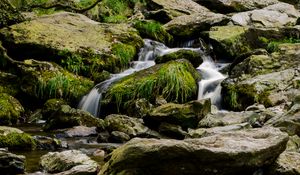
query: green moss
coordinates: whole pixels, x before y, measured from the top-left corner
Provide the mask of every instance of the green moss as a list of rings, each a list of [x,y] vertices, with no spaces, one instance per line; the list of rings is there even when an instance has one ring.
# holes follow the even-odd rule
[[[0,125],[11,125],[17,123],[18,119],[22,116],[21,115],[24,111],[24,109],[18,100],[11,96],[5,93],[0,93]]]
[[[270,52],[270,53],[279,51],[279,45],[285,43],[300,43],[300,39],[298,38],[286,38],[281,40],[269,39],[268,39],[264,37],[259,37],[259,41],[265,45],[267,51]]]
[[[139,31],[140,35],[144,38],[148,38],[153,39],[157,41],[162,42],[166,44],[170,43],[173,41],[173,37],[167,32],[166,31],[161,24],[155,21],[138,21],[134,23],[134,27]]]
[[[196,70],[192,66],[188,61],[184,60],[179,61],[171,61],[165,64],[155,66],[139,72],[133,74],[123,79],[119,82],[112,86],[108,91],[104,99],[109,102],[115,104],[119,109],[121,105],[126,105],[131,103],[134,99],[144,98],[152,102],[157,96],[161,96],[167,100],[167,101],[183,103],[189,100],[196,94],[197,90],[197,82],[200,77]]]
[[[112,45],[112,53],[116,56],[121,67],[121,68],[125,68],[128,67],[129,63],[132,61],[135,56],[137,52],[135,47],[131,45],[119,43]]]
[[[0,135],[0,147],[8,147],[8,149],[13,150],[31,150],[36,148],[37,144],[37,142],[29,135],[25,133],[20,133],[12,132],[5,135]]]
[[[190,50],[185,50],[184,49],[168,54],[164,55],[155,59],[155,62],[158,63],[163,63],[168,61],[182,59],[186,59],[190,61],[193,65],[194,67],[198,67],[203,61],[202,59],[202,55],[198,52]]]

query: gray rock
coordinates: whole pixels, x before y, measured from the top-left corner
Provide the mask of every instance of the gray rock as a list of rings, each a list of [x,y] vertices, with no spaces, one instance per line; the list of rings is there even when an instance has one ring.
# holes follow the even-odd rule
[[[182,141],[174,140],[138,139],[136,138],[115,150],[112,154],[110,159],[100,171],[100,175],[106,175],[127,174],[125,175],[142,174],[149,175],[154,173],[158,175],[166,174],[179,175],[200,175],[209,174],[222,175],[245,174],[251,174],[260,167],[273,163],[280,153],[284,151],[288,140],[287,134],[283,133],[279,130],[275,128],[264,128],[262,129],[254,129],[217,134],[213,136],[206,137],[198,139],[187,139]]]
[[[97,135],[96,127],[92,127],[80,126],[76,126],[72,128],[67,130],[68,131],[65,131],[66,136],[69,137],[85,137],[90,136]]]
[[[51,173],[58,173],[66,171],[77,171],[86,172],[90,174],[96,173],[97,172],[98,164],[80,151],[74,150],[67,150],[69,151],[57,152],[50,152],[45,155],[44,154],[41,158],[40,164],[41,166],[46,172]],[[81,169],[81,168],[85,168],[86,169]]]
[[[178,139],[184,139],[187,134],[187,132],[182,130],[182,128],[180,126],[172,124],[166,123],[161,123],[159,126],[158,130],[159,132],[160,133],[171,138]]]
[[[1,174],[5,175],[20,174],[24,173],[25,167],[25,157],[21,155],[19,155],[13,154],[4,149],[0,149],[0,166]]]
[[[129,135],[123,132],[117,131],[113,131],[112,133],[111,131],[110,137],[109,135],[108,141],[114,143],[124,143],[130,140],[132,138]]]
[[[281,154],[280,155],[274,164],[275,165],[272,165],[270,169],[266,174],[269,175],[275,175],[273,174],[280,175],[299,175],[300,173],[300,161],[299,163],[300,157],[300,153],[292,152],[288,152],[286,151]]]

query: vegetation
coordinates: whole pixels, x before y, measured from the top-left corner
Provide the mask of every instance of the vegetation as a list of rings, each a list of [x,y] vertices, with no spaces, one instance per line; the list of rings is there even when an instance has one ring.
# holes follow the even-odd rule
[[[277,47],[281,44],[286,43],[300,43],[300,39],[298,38],[287,38],[280,40],[276,40],[268,39],[264,37],[259,37],[259,39],[265,46],[266,44],[266,48],[269,53],[270,51],[270,53],[279,51],[279,47]]]
[[[135,47],[131,45],[119,43],[112,45],[112,51],[115,56],[116,56],[118,61],[119,61],[121,69],[122,68],[127,68],[129,64],[133,59],[135,56],[137,52]]]
[[[21,115],[24,111],[24,109],[18,100],[11,96],[5,93],[0,93],[0,125],[9,125],[16,124]]]
[[[188,101],[196,94],[197,90],[197,82],[200,77],[196,70],[192,66],[188,61],[184,60],[177,61],[170,61],[170,62],[152,67],[124,78],[119,82],[112,86],[108,91],[104,99],[111,103],[115,104],[118,110],[122,104],[125,107],[135,100],[135,99],[144,98],[150,101],[154,101],[157,96],[161,96],[167,100],[167,101],[183,103]]]
[[[7,147],[11,150],[31,150],[36,148],[37,144],[37,142],[29,135],[25,133],[22,133],[12,132],[5,135],[0,135],[0,147],[5,148],[3,147]]]
[[[173,37],[165,30],[161,24],[155,21],[138,21],[134,23],[134,27],[139,31],[140,35],[144,38],[148,38],[167,44],[169,44],[173,41]]]

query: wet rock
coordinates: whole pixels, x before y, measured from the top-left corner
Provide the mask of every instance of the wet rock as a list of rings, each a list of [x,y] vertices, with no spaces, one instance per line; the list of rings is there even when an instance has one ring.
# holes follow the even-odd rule
[[[254,129],[224,133],[198,139],[187,139],[182,141],[174,140],[138,139],[136,138],[115,150],[112,154],[110,159],[100,171],[100,175],[124,173],[128,175],[135,174],[151,174],[155,171],[158,175],[163,174],[183,175],[184,174],[194,175],[215,174],[229,175],[245,173],[250,175],[259,168],[274,162],[280,153],[284,151],[288,138],[287,134],[281,132],[277,129],[273,128],[264,128],[262,129]]]
[[[289,142],[288,140],[286,151],[296,152],[300,152],[300,137],[296,135],[292,136],[290,136],[289,138]]]
[[[279,2],[276,0],[225,0],[227,1],[219,0],[204,0],[206,1],[200,0],[193,0],[196,2],[210,9],[211,10],[218,11],[216,12],[223,13],[236,12],[247,11],[257,9],[258,9],[274,4]]]
[[[128,111],[129,116],[135,117],[138,118],[142,118],[147,115],[148,115],[148,113],[152,110],[153,106],[147,99],[143,98],[141,99],[137,99],[134,103],[134,104],[129,107],[127,111]]]
[[[203,31],[207,30],[213,26],[224,25],[225,25],[229,22],[229,18],[227,16],[210,12],[207,12],[203,13],[194,13],[190,15],[185,15],[177,17],[172,20],[166,24],[164,26],[169,33],[176,37],[185,39],[188,38],[194,38],[199,37],[200,33]]]
[[[168,123],[161,123],[159,126],[158,130],[159,132],[160,133],[170,138],[179,139],[184,139],[187,134],[187,132],[182,129],[181,126]]]
[[[22,22],[24,19],[22,15],[12,6],[8,0],[2,0],[0,4],[0,15],[1,13],[0,20],[0,28],[11,25],[17,23]]]
[[[286,3],[277,3],[266,7],[262,9],[250,11],[246,12],[238,13],[232,16],[232,19],[233,23],[243,26],[248,26],[269,27],[278,27],[296,25],[297,21],[297,20],[300,16],[300,14],[294,6]]]
[[[17,95],[20,91],[20,86],[18,82],[20,82],[18,76],[13,74],[0,71],[0,93],[6,93],[13,96]],[[0,56],[1,58],[1,54],[0,52]]]
[[[41,112],[42,112],[43,118],[46,119],[51,116],[51,114],[57,111],[61,106],[62,105],[67,105],[67,103],[62,99],[50,99],[46,101]]]
[[[31,150],[36,148],[37,146],[37,141],[31,136],[16,128],[8,127],[4,126],[0,126],[0,147],[3,148],[7,148],[10,150]]]
[[[43,136],[34,136],[32,137],[36,140],[37,144],[37,148],[43,150],[57,150],[58,148],[62,148],[62,144],[60,140],[54,138]]]
[[[113,131],[112,133],[111,131],[110,137],[109,135],[108,141],[114,143],[124,143],[130,140],[132,138],[129,135],[123,132],[117,131]]]
[[[67,130],[68,131],[65,131],[66,136],[69,137],[86,137],[90,136],[97,135],[96,127],[92,127],[80,126],[76,126],[72,128]]]
[[[146,126],[145,127],[144,123],[142,119],[132,118],[124,115],[120,115],[112,114],[105,118],[106,130],[108,130],[110,132],[118,131],[126,134],[130,137],[128,138],[139,137],[155,137],[155,138],[159,136],[158,133],[155,132],[151,130]]]
[[[51,173],[59,173],[63,172],[62,174],[68,174],[72,171],[75,175],[79,170],[83,173],[92,174],[96,174],[98,166],[98,164],[80,151],[74,150],[67,150],[69,151],[57,152],[50,152],[45,155],[41,157],[40,165],[46,172]]]
[[[300,173],[300,163],[299,161],[300,157],[300,153],[292,152],[288,152],[286,151],[281,154],[280,155],[274,164],[275,165],[272,165],[270,169],[266,174],[269,175],[277,174],[280,175],[299,175]]]
[[[149,115],[144,118],[145,122],[153,125],[158,124],[162,122],[179,125],[185,129],[188,128],[195,128],[200,120],[207,114],[210,112],[211,108],[211,103],[209,99],[203,99],[205,100],[196,101],[192,101],[188,103],[184,104],[179,104],[169,103],[165,104],[153,109],[153,110]]]
[[[27,59],[32,59],[52,61],[58,63],[72,72],[97,79],[97,77],[93,77],[94,73],[99,73],[105,70],[111,72],[117,71],[128,66],[129,62],[134,58],[138,50],[143,44],[142,38],[138,34],[136,30],[126,24],[115,24],[99,23],[92,20],[83,15],[79,14],[65,12],[61,12],[50,15],[46,15],[26,22],[11,26],[10,28],[5,28],[0,31],[0,37],[3,41],[3,45],[7,48],[9,55],[22,60]],[[120,52],[126,52],[126,58],[120,57]],[[29,50],[32,52],[27,52]]]
[[[203,13],[208,12],[210,11],[206,8],[196,3],[191,0],[148,0],[147,6],[150,11],[150,16],[153,20],[154,19],[163,23],[165,23],[171,20],[176,17],[184,15],[189,15],[195,13]]]
[[[110,110],[110,114],[116,111],[122,112],[126,114],[129,107],[135,100],[144,98],[154,105],[156,97],[161,96],[169,102],[173,102],[184,103],[191,100],[197,93],[197,83],[200,78],[199,74],[196,70],[187,60],[181,59],[182,60],[170,61],[163,64],[159,64],[151,67],[147,69],[134,73],[132,75],[125,77],[110,87],[109,88],[103,98],[102,105],[105,108]]]
[[[74,126],[79,126],[96,127],[103,130],[105,128],[104,121],[101,119],[97,118],[93,116],[87,112],[77,109],[71,108],[70,106],[66,105],[62,105],[59,109],[58,111],[54,112],[51,116],[47,121],[45,126],[44,127],[45,130],[49,130],[66,128],[70,128]]]
[[[24,112],[24,109],[20,102],[15,98],[5,93],[0,93],[0,124],[3,125],[9,125],[16,124],[21,117]]]
[[[0,164],[1,174],[6,175],[16,174],[20,174],[24,173],[25,169],[25,157],[21,155],[17,155],[9,152],[6,150],[1,148],[0,151]]]
[[[216,127],[208,128],[190,129],[189,130],[187,139],[188,138],[200,138],[214,135],[222,133],[235,131],[244,129],[251,128],[251,125],[248,123],[243,123],[239,124],[229,125]]]
[[[181,59],[185,59],[191,62],[194,67],[197,68],[203,61],[202,57],[204,53],[200,53],[196,51],[190,50],[181,49],[181,50],[161,56],[155,59],[155,62],[158,64],[167,62],[173,60]]]

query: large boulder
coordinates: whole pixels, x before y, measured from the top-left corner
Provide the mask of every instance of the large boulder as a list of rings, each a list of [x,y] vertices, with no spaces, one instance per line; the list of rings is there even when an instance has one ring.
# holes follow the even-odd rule
[[[200,120],[207,114],[210,112],[211,108],[211,103],[209,99],[203,99],[205,100],[197,101],[192,101],[188,103],[184,104],[178,104],[170,103],[164,104],[158,107],[153,109],[149,114],[150,115],[145,116],[144,119],[146,123],[150,123],[152,125],[159,124],[163,122],[168,123],[179,125],[186,129],[187,128],[195,128]]]
[[[25,60],[23,65],[20,66],[22,79],[21,84],[21,90],[29,96],[41,101],[45,101],[49,99],[56,98],[62,98],[65,100],[74,104],[77,104],[82,97],[90,91],[94,85],[94,82],[88,79],[74,74],[66,70],[54,63],[47,62],[43,62],[32,60]]]
[[[61,174],[72,174],[72,173],[69,172],[73,172],[73,174],[85,174],[90,175],[96,174],[98,166],[96,162],[80,151],[74,150],[67,150],[69,151],[57,152],[50,152],[45,155],[44,154],[41,158],[40,164],[41,166],[46,172],[51,173],[58,173],[65,172]],[[80,173],[76,172],[78,171],[82,172]]]
[[[193,0],[196,2],[210,9],[211,10],[221,13],[237,12],[246,11],[262,8],[273,4],[278,3],[278,1],[276,0],[225,0],[227,1],[221,0]]]
[[[18,155],[11,153],[4,149],[0,149],[0,164],[1,174],[5,175],[16,174],[23,174],[25,170],[25,157],[20,155]]]
[[[24,108],[23,107],[17,99],[13,97],[8,94],[4,93],[0,93],[0,104],[1,108],[0,113],[0,124],[3,125],[9,125],[16,124],[21,117],[24,112]]]
[[[135,73],[122,79],[111,86],[107,91],[102,101],[103,105],[109,105],[112,112],[116,109],[123,110],[127,110],[127,107],[134,103],[135,100],[143,98],[149,100],[151,104],[155,101],[156,97],[162,96],[164,98],[169,102],[175,102],[184,103],[194,98],[197,93],[197,83],[200,78],[199,74],[193,66],[186,60],[177,60],[175,61],[171,61],[163,64],[159,64],[144,70]]]
[[[191,0],[147,0],[147,4],[148,8],[151,12],[151,17],[156,20],[165,23],[171,20],[176,17],[184,15],[189,15],[195,13],[203,13],[208,12],[210,11],[206,8],[196,3]]]
[[[10,25],[20,22],[22,22],[24,19],[22,15],[12,6],[8,0],[2,0],[0,3],[0,28]]]
[[[266,165],[269,165],[274,162],[280,153],[284,151],[288,140],[288,135],[274,128],[264,128],[262,129],[253,129],[223,133],[198,139],[188,139],[181,141],[176,140],[134,139],[113,151],[109,161],[104,166],[101,170],[99,175],[105,175],[128,174],[126,175],[141,174],[149,175],[154,173],[158,175],[166,174],[179,175],[202,175],[206,174],[223,175],[252,174],[256,170]]]
[[[53,113],[52,114],[47,120],[46,124],[44,128],[45,130],[49,130],[66,128],[70,128],[74,126],[81,126],[94,127],[98,127],[100,130],[105,128],[104,121],[101,119],[97,118],[93,116],[89,113],[88,112],[77,109],[71,108],[70,106],[66,105],[62,105],[58,110]]]
[[[10,150],[31,150],[36,148],[37,144],[36,140],[28,134],[27,134],[20,130],[16,128],[7,127],[3,126],[0,126],[0,147],[3,148],[7,147]]]
[[[192,38],[199,37],[200,33],[201,32],[209,29],[210,27],[220,25],[225,25],[229,22],[229,18],[224,15],[211,12],[204,12],[200,13],[194,13],[190,15],[183,15],[175,18],[166,24],[164,26],[168,32],[174,36],[181,38],[188,38],[186,37]]]
[[[300,12],[292,5],[285,3],[278,3],[266,7],[262,9],[245,12],[239,13],[233,15],[232,18],[233,23],[239,25],[244,26],[248,26],[269,27],[278,27],[296,25],[297,21],[300,16]]]
[[[93,21],[85,16],[80,14],[62,12],[44,16],[35,19],[11,26],[10,28],[5,28],[0,31],[0,37],[8,51],[8,54],[19,59],[33,59],[53,61],[60,64],[72,72],[87,76],[96,78],[104,69],[111,72],[118,71],[122,68],[127,67],[130,61],[135,57],[138,50],[143,44],[142,38],[140,37],[135,29],[126,24],[112,24],[100,23]]]

